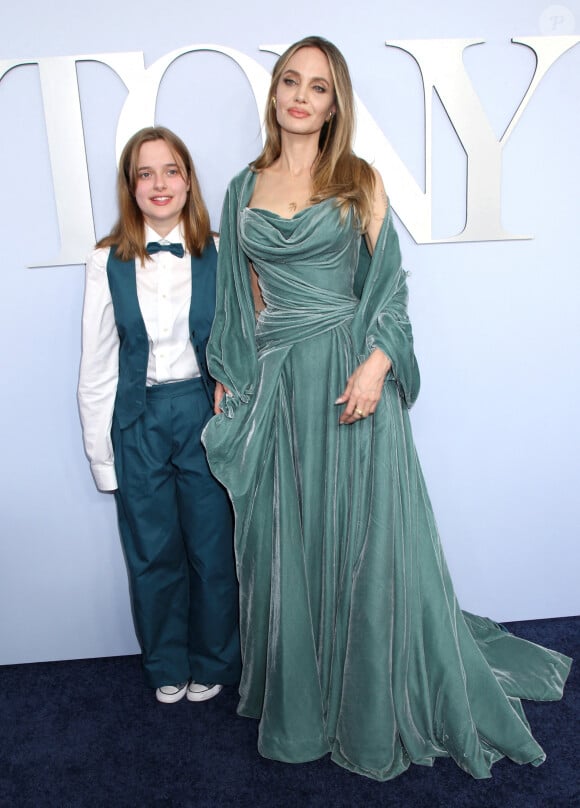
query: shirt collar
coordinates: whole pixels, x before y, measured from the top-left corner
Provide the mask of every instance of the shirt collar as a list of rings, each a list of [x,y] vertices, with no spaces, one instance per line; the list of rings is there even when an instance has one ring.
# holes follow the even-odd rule
[[[173,243],[180,243],[185,247],[185,243],[181,223],[178,223],[166,236],[162,237],[151,227],[147,223],[145,226],[145,243],[154,242],[158,242],[162,244]]]

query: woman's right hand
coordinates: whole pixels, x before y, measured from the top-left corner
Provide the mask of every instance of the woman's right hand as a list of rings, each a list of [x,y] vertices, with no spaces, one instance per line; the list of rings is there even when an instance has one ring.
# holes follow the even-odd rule
[[[220,407],[221,402],[225,394],[231,394],[230,390],[224,385],[220,382],[216,382],[214,393],[214,414],[220,414],[222,411]]]

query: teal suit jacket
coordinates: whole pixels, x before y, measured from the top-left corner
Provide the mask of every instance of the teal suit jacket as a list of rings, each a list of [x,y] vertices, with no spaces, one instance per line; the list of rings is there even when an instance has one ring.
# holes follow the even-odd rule
[[[112,246],[107,263],[107,274],[113,305],[116,324],[120,339],[119,352],[119,372],[115,408],[115,416],[121,429],[128,428],[145,410],[145,395],[149,345],[147,333],[138,303],[135,260],[121,261]],[[210,403],[213,407],[213,392],[215,384],[208,372],[206,350],[215,311],[217,253],[214,243],[211,238],[200,257],[191,256],[192,290],[189,315],[190,338],[195,351],[200,373]]]

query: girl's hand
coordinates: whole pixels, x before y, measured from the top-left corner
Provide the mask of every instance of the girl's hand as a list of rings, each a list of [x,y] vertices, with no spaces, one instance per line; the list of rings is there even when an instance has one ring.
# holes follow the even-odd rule
[[[380,399],[385,378],[392,366],[390,358],[380,349],[376,348],[364,362],[358,366],[348,380],[344,391],[334,403],[339,404],[346,404],[339,421],[342,424],[351,424],[374,413]]]
[[[224,385],[220,382],[216,382],[214,393],[214,414],[221,414],[220,404],[225,394],[231,394],[229,389]]]

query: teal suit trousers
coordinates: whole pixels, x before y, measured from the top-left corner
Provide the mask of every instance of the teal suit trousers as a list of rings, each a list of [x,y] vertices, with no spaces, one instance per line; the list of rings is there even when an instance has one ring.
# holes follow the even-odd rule
[[[241,675],[238,624],[238,592],[233,551],[233,529],[231,508],[226,492],[210,473],[200,438],[202,430],[212,414],[201,378],[147,387],[146,409],[133,424],[122,430],[114,422],[112,431],[118,487],[116,498],[120,531],[129,575],[134,621],[142,652],[143,667],[148,684],[153,687],[178,683],[190,679],[203,683],[235,684]]]

